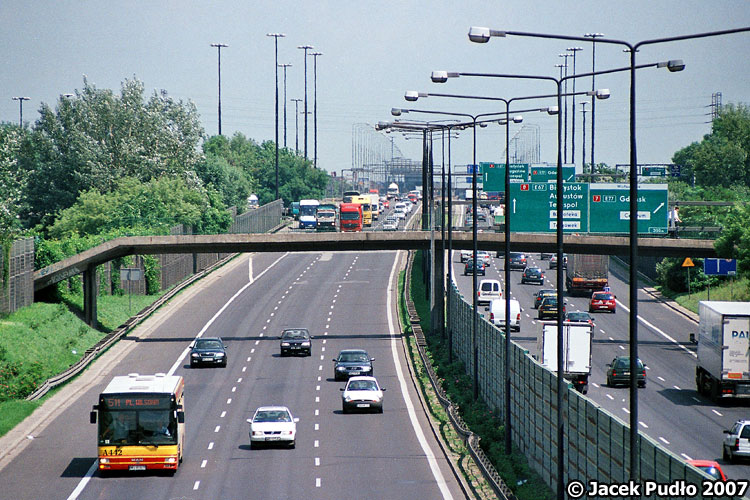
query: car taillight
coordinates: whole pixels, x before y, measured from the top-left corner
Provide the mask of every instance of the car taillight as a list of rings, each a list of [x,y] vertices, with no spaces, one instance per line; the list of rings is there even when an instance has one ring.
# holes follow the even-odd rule
[[[739,445],[740,439],[738,438],[735,439],[734,450],[739,450]]]
[[[494,321],[494,313],[490,313],[490,321]]]
[[[616,370],[613,370],[612,373],[613,378],[615,376],[617,376]]]
[[[520,321],[521,316],[519,312],[517,316],[517,321],[520,322]]]

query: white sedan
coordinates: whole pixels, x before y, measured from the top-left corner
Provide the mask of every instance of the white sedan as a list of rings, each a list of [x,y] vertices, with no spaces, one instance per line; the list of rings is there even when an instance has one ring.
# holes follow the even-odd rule
[[[250,426],[250,433],[251,449],[262,443],[275,443],[286,444],[291,448],[295,448],[296,424],[300,419],[293,417],[289,409],[284,406],[264,406],[257,409],[252,419],[246,419]]]
[[[382,229],[385,231],[395,231],[399,228],[398,227],[396,222],[387,221],[383,224]]]
[[[383,393],[386,389],[380,387],[377,381],[374,377],[366,376],[357,376],[349,378],[346,387],[339,389],[343,391],[342,398],[342,409],[345,414],[353,410],[373,410],[379,413],[383,413]]]

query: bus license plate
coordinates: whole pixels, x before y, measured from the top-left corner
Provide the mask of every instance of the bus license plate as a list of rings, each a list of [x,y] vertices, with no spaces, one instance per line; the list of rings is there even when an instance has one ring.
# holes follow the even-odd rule
[[[129,466],[128,470],[133,471],[144,471],[146,470],[146,466],[144,465],[133,465]]]

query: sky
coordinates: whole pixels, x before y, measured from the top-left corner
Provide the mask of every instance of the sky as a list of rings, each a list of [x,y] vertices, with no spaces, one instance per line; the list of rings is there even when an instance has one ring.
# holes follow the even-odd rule
[[[210,43],[228,44],[221,51],[222,134],[240,133],[259,142],[274,139],[275,68],[274,39],[266,33],[285,33],[278,41],[278,63],[292,63],[287,70],[287,146],[294,149],[296,136],[304,154],[304,102],[299,102],[299,129],[295,128],[295,98],[304,99],[304,51],[296,47],[307,44],[323,54],[317,57],[317,129],[318,167],[337,172],[351,167],[353,126],[392,120],[391,107],[479,114],[505,110],[500,102],[430,97],[408,104],[403,98],[406,90],[509,98],[555,93],[555,84],[517,79],[463,77],[438,85],[429,80],[432,70],[558,76],[566,48],[577,45],[576,73],[592,71],[591,44],[522,37],[493,38],[488,44],[473,44],[466,36],[471,25],[496,29],[580,36],[592,32],[633,43],[642,40],[750,26],[749,1],[670,0],[622,2],[583,0],[574,2],[518,0],[502,1],[391,0],[367,1],[135,1],[121,2],[85,0],[37,1],[3,0],[0,4],[0,122],[19,122],[19,103],[11,98],[24,95],[23,118],[28,125],[37,120],[41,103],[54,106],[60,95],[82,89],[84,76],[98,88],[118,90],[125,79],[141,79],[149,93],[164,90],[174,98],[194,101],[207,135],[218,134],[217,91],[217,51]],[[709,133],[712,93],[721,92],[723,104],[750,103],[750,33],[642,47],[638,55],[638,64],[683,58],[686,70],[674,74],[662,69],[643,69],[637,75],[638,163],[670,163],[673,153]],[[629,81],[627,73],[596,77],[596,88],[609,88],[611,99],[596,102],[596,163],[623,164],[629,161],[628,103]],[[540,112],[525,113],[523,124],[539,127],[541,161],[556,162],[556,120]],[[504,127],[492,126],[477,131],[477,161],[497,161],[504,158]],[[596,44],[596,70],[619,68],[630,64],[620,45]],[[452,144],[452,163],[472,163],[472,136],[466,132]],[[394,144],[407,157],[421,160],[421,143],[392,133]],[[582,149],[580,97],[575,112],[568,107],[568,139],[573,140],[571,117],[576,114],[576,162],[580,164]],[[307,56],[307,111],[314,110],[314,58]],[[284,146],[283,71],[279,70],[279,142]],[[555,105],[553,99],[522,102],[520,110]],[[308,115],[308,157],[314,153],[313,115]],[[591,89],[591,78],[579,79],[577,91]],[[429,119],[433,116],[410,114],[403,118]],[[512,125],[511,136],[522,126]],[[568,163],[574,146],[568,145]],[[567,59],[572,74],[572,58]]]

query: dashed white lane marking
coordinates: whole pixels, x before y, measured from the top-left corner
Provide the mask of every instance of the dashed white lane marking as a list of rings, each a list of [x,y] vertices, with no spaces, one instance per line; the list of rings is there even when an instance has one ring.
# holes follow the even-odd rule
[[[210,450],[212,450],[214,446],[214,442],[210,442],[207,449]]]
[[[683,453],[679,454],[687,460],[691,460],[693,459],[689,456]]]
[[[320,382],[322,378],[320,377],[322,376],[318,376],[317,379],[318,382]]]
[[[226,415],[226,411],[222,411],[221,415],[220,413],[220,418],[224,418]]]
[[[321,487],[321,478],[316,478],[316,487]]]
[[[647,429],[648,429],[648,424],[647,426],[644,422],[640,421],[639,420],[639,424],[643,427]]]
[[[321,386],[319,385],[316,386],[316,391],[320,391]]]
[[[241,377],[237,379],[237,383],[241,383],[243,379]]]
[[[717,416],[722,417],[723,417],[723,414],[714,409],[712,409],[712,413],[713,411]]]
[[[324,345],[326,343],[326,339],[323,339],[322,342]]]
[[[695,358],[697,358],[697,353],[691,351],[686,347],[679,343],[673,338],[651,323],[646,320],[640,316],[638,316],[638,320],[648,327],[676,345],[689,354]],[[616,301],[626,312],[630,313],[630,309],[618,300]]]
[[[323,367],[321,364],[318,369],[318,371],[322,371]]]
[[[630,413],[629,409],[628,409],[624,407],[622,409],[626,414],[630,414]]]
[[[674,385],[673,388],[677,390],[681,390],[682,389],[678,386]]]
[[[315,416],[319,416],[319,409],[316,409],[315,412]]]
[[[321,402],[320,401],[320,397],[316,396],[315,401],[317,403]]]
[[[324,359],[324,355],[321,355],[320,358],[322,361]]]
[[[320,441],[316,440],[314,442],[314,447],[317,448],[319,447],[319,442]]]
[[[610,400],[614,400],[614,397],[609,394],[606,394],[606,395]]]
[[[696,402],[700,403],[702,401],[698,398],[694,397],[691,398]]]
[[[247,367],[245,365],[242,369],[242,372],[246,372]]]
[[[218,426],[218,424],[215,428],[214,432],[217,433],[220,431],[221,426]]]
[[[320,424],[316,423],[314,425],[314,430],[317,431],[319,430],[319,425]]]
[[[207,460],[204,459],[201,464],[201,468],[205,468],[207,464]]]
[[[199,481],[195,481],[193,488],[193,490],[198,490],[200,485],[200,481],[198,480]]]
[[[261,340],[256,340],[255,343],[255,345],[258,345],[260,341]]]
[[[670,443],[669,441],[662,437],[659,437],[659,439],[667,445],[671,444]]]
[[[658,379],[663,382],[666,380],[660,376],[657,376]]]
[[[319,457],[315,457],[315,466],[320,466],[320,459]]]
[[[232,386],[231,392],[234,392],[232,393],[236,392],[236,386],[234,386],[233,388]]]
[[[249,362],[251,358],[249,356],[247,359],[248,363]],[[251,353],[254,353],[254,349],[255,348],[251,349]]]
[[[233,399],[229,398],[227,400],[227,404],[226,402],[227,405],[231,404],[232,400]]]
[[[264,335],[264,333],[262,332],[258,335],[261,337],[265,336]],[[267,327],[264,327],[264,331],[265,329]]]

